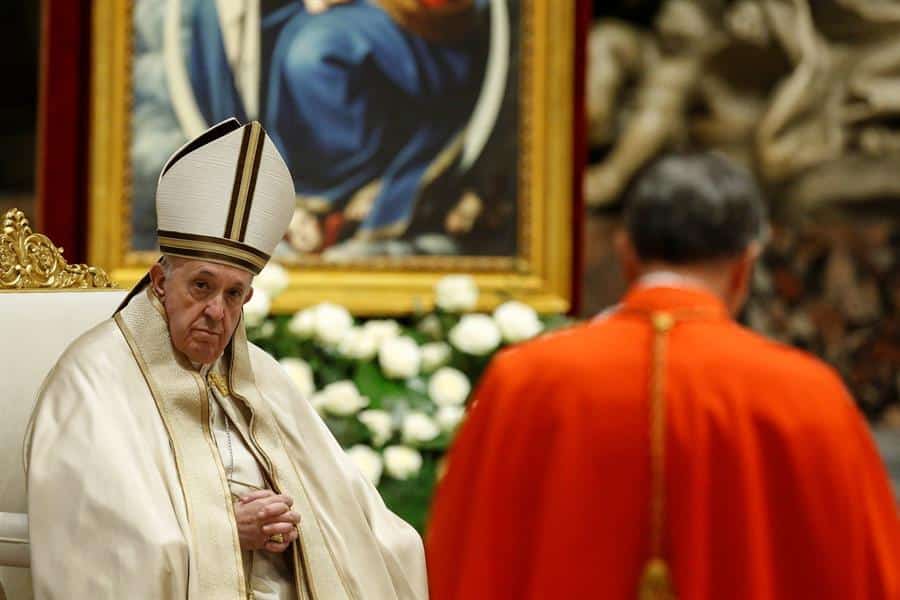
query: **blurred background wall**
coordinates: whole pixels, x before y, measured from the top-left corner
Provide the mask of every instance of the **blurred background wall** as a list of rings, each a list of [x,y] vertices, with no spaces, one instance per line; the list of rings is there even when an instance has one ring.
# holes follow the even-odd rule
[[[869,421],[900,492],[900,34],[900,5],[869,0],[595,0],[587,45],[586,85],[588,165],[585,176],[586,223],[582,314],[589,315],[615,302],[625,288],[610,243],[619,222],[619,195],[648,159],[667,149],[715,148],[753,169],[766,190],[772,221],[770,242],[755,273],[751,298],[740,319],[763,334],[819,355],[839,371]]]
[[[900,6],[868,0],[736,0],[618,0],[596,2],[588,43],[587,87],[589,159],[585,182],[587,208],[583,313],[588,315],[615,301],[623,287],[610,246],[611,233],[619,224],[619,196],[633,176],[650,158],[667,149],[715,148],[752,168],[766,189],[772,218],[771,241],[754,279],[753,296],[741,320],[769,336],[816,353],[840,371],[866,415],[875,422],[900,426],[900,115]]]
[[[4,93],[0,95],[0,135],[3,142],[0,146],[0,210],[4,211],[13,206],[17,206],[30,213],[34,205],[36,178],[38,85],[40,46],[40,2],[7,2],[0,5],[0,34],[5,50],[0,56],[0,68],[6,75]]]

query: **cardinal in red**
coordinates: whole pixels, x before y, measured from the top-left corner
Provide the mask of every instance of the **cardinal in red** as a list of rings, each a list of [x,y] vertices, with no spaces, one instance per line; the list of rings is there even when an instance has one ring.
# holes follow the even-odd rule
[[[427,551],[431,597],[435,600],[663,599],[706,600],[900,600],[900,521],[885,469],[859,411],[835,371],[811,356],[757,335],[732,320],[743,302],[765,224],[764,203],[750,176],[717,154],[670,155],[653,164],[635,183],[625,200],[625,230],[616,241],[630,289],[620,304],[591,321],[516,347],[496,358],[480,384],[468,417],[449,455],[447,472],[439,487],[428,528]]]

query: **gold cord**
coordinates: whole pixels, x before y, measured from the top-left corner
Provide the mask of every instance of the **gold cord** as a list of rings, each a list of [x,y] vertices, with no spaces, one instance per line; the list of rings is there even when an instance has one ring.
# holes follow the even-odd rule
[[[650,457],[651,465],[650,536],[650,557],[642,575],[639,588],[639,600],[674,600],[675,596],[670,572],[663,555],[663,538],[665,526],[665,462],[666,416],[665,391],[666,353],[669,333],[675,324],[675,316],[666,312],[658,312],[650,315],[654,333],[650,388]]]

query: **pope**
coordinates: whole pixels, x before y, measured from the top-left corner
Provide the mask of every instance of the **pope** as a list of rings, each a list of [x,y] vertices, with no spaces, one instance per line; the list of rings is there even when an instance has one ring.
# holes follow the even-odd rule
[[[113,317],[77,339],[59,360],[41,388],[26,445],[32,569],[36,599],[109,599],[138,598],[208,600],[367,599],[418,599],[427,597],[423,549],[417,533],[385,507],[377,492],[348,459],[311,406],[274,359],[247,341],[241,309],[252,295],[251,278],[263,268],[290,221],[295,199],[291,175],[272,141],[257,121],[242,125],[229,118],[179,149],[164,167],[156,190],[160,260],[130,293]]]

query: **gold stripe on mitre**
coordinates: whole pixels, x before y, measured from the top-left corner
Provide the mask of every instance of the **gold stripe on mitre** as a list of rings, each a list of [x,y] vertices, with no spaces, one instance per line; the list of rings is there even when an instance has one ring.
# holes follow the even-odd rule
[[[254,121],[246,126],[237,164],[229,211],[225,226],[224,236],[229,239],[243,242],[245,236],[250,214],[259,169],[262,158],[262,151],[265,139],[265,132],[259,122]]]
[[[254,274],[258,274],[265,266],[270,256],[248,245],[230,240],[206,236],[178,232],[158,231],[159,246],[162,253],[174,255],[192,259],[207,260],[229,264],[249,271]]]

